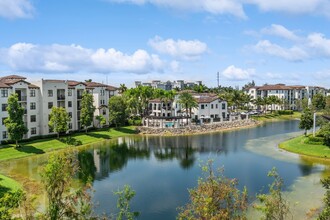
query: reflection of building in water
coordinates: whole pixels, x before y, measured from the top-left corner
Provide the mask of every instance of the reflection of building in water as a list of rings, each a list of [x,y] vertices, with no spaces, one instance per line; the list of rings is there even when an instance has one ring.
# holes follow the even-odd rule
[[[96,168],[95,173],[95,179],[99,180],[105,178],[109,176],[110,170],[109,153],[109,149],[107,148],[104,148],[100,149],[94,149],[93,152],[94,163]]]

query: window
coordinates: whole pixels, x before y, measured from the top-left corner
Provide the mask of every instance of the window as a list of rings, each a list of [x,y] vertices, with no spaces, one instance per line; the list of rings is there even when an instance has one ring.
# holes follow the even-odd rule
[[[2,104],[2,111],[7,111],[6,108],[7,108],[7,104]]]
[[[72,96],[72,89],[69,89],[68,92],[68,96]]]
[[[205,108],[203,103],[201,106],[201,109],[204,109]]]
[[[8,90],[1,90],[1,97],[8,97]]]
[[[72,123],[69,123],[68,126],[69,129],[72,129]]]
[[[72,118],[72,112],[68,112],[69,117]]]
[[[53,102],[48,102],[48,109],[51,109],[53,106]]]
[[[3,117],[5,118],[2,118],[2,125],[5,125],[5,122],[3,121],[5,121],[7,117]]]
[[[2,139],[7,139],[8,137],[7,131],[3,131],[2,134]]]
[[[226,104],[224,103],[222,103],[222,108],[223,110],[226,109]]]
[[[218,109],[218,105],[217,103],[215,108]]]
[[[48,90],[48,97],[53,97],[53,90]]]
[[[32,128],[31,129],[31,135],[35,135],[37,132],[36,133],[36,128],[34,127]]]
[[[213,103],[212,105],[211,103],[211,109],[215,108],[214,107]]]
[[[72,101],[68,101],[68,107],[72,107]]]
[[[106,115],[106,111],[107,110],[103,109],[103,115]]]
[[[36,108],[36,103],[35,102],[31,102],[30,105],[30,110],[35,110]]]
[[[30,122],[36,122],[36,115],[31,115],[30,118]]]
[[[35,90],[30,90],[30,97],[35,97]]]

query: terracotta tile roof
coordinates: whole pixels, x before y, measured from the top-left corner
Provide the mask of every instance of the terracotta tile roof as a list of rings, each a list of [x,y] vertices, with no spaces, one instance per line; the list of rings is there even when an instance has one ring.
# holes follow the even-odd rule
[[[90,87],[106,87],[109,85],[101,84],[103,83],[93,82],[85,82],[86,85]]]
[[[210,103],[214,101],[220,99],[216,96],[203,96],[199,97],[195,97],[196,101],[199,103]]]
[[[284,84],[276,84],[274,85],[267,85],[261,86],[257,89],[260,90],[290,90],[293,88],[289,86],[287,86]]]
[[[0,88],[10,88],[12,87],[0,81]]]
[[[0,79],[21,79],[25,80],[26,78],[21,76],[15,75],[10,75],[2,77]]]
[[[110,91],[114,91],[118,90],[118,88],[113,86],[107,86],[106,90]]]
[[[148,101],[150,102],[148,103],[161,103],[163,102],[159,99],[153,99]]]

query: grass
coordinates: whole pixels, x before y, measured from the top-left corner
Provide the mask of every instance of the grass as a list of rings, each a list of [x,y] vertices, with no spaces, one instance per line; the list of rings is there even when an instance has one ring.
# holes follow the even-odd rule
[[[0,161],[25,157],[32,155],[42,154],[56,150],[63,149],[69,146],[65,143],[55,138],[50,138],[48,139],[42,139],[25,142],[20,144],[22,146],[19,148],[15,148],[13,144],[6,145],[0,148]],[[91,131],[86,134],[82,133],[72,134],[74,135],[70,136],[83,145],[94,143],[98,142],[105,139],[109,139],[117,137],[124,136],[137,133],[134,126],[126,126],[128,127],[114,128],[103,130]]]
[[[291,152],[309,156],[317,157],[322,158],[330,158],[330,148],[327,146],[319,144],[307,144],[306,141],[308,137],[303,136],[299,136],[299,137],[294,138],[281,143],[280,144],[279,146],[280,148]]]
[[[2,194],[10,191],[14,191],[20,189],[22,189],[22,185],[17,182],[14,180],[10,178],[0,174],[0,195],[2,195]]]
[[[290,115],[281,115],[273,113],[272,114],[268,114],[257,116],[250,116],[254,119],[260,121],[273,121],[288,120],[299,119],[301,115],[301,113],[299,112],[294,112],[294,114]]]

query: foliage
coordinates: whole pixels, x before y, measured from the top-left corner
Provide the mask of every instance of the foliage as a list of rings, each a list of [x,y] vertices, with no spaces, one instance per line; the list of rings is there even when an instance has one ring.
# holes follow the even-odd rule
[[[326,98],[320,93],[316,94],[315,94],[312,100],[312,103],[313,107],[317,110],[321,110],[325,108],[326,104]]]
[[[244,188],[243,192],[237,189],[238,180],[234,179],[229,179],[223,176],[223,170],[220,170],[215,174],[212,167],[212,162],[208,162],[207,165],[203,166],[204,176],[198,180],[198,187],[189,190],[190,202],[184,207],[179,208],[180,212],[178,216],[178,220],[187,220],[198,219],[202,220],[206,219],[210,220],[225,219],[223,220],[236,219],[245,219],[245,211],[247,210],[248,202],[247,203],[248,197],[246,188]]]
[[[318,219],[319,220],[328,220],[330,216],[330,177],[328,177],[326,178],[321,180],[321,182],[323,186],[326,190],[325,196],[323,200],[324,202],[324,207],[321,213],[319,214]]]
[[[91,126],[93,122],[95,107],[93,104],[93,96],[92,94],[87,92],[88,91],[84,91],[82,95],[81,105],[80,118],[81,124],[84,128],[85,126],[86,133],[89,126]]]
[[[179,96],[179,98],[178,103],[182,105],[186,112],[186,116],[188,120],[189,117],[191,117],[192,108],[198,108],[198,104],[195,98],[188,92],[182,92]]]
[[[24,196],[24,194],[22,190],[18,190],[14,192],[7,192],[3,194],[0,194],[0,219],[12,219],[12,216],[15,211],[15,209],[17,209]]]
[[[103,127],[106,123],[106,118],[102,115],[97,115],[96,118],[97,121],[98,119],[99,123],[99,127]]]
[[[268,174],[269,177],[273,177],[274,179],[273,183],[269,185],[269,194],[257,194],[257,199],[259,200],[260,204],[254,204],[254,208],[260,211],[264,214],[263,219],[270,220],[282,220],[289,216],[290,212],[289,205],[287,201],[283,198],[282,192],[283,184],[283,180],[279,175],[275,167]]]
[[[109,103],[108,108],[109,106],[109,122],[117,127],[121,125],[125,125],[126,121],[128,117],[127,110],[126,112],[127,107],[126,103],[123,97],[119,96],[114,96],[109,99]]]
[[[280,115],[293,115],[293,110],[279,110],[276,112]]]
[[[315,145],[324,144],[324,138],[322,137],[317,137],[309,136],[305,141],[304,143],[309,144]]]
[[[18,141],[19,141],[24,137],[22,136],[28,132],[28,130],[23,121],[24,109],[18,102],[18,94],[14,93],[8,97],[8,105],[6,109],[8,113],[8,118],[6,118],[4,122],[8,132],[9,136],[10,139],[16,142],[16,147],[18,147]]]
[[[136,126],[140,126],[142,123],[141,117],[137,116],[132,116],[132,117],[128,119],[128,124],[131,125]]]
[[[48,125],[53,131],[57,133],[57,137],[59,138],[59,134],[62,132],[65,132],[69,130],[68,123],[70,122],[70,118],[68,114],[65,109],[66,108],[60,107],[52,107],[50,115],[50,121],[49,119]]]
[[[77,139],[71,136],[66,137],[62,138],[61,138],[58,140],[68,145],[73,146],[78,146],[82,145],[82,141],[81,140],[77,140]]]
[[[134,190],[133,191],[129,185],[125,185],[123,190],[119,190],[115,192],[115,196],[116,194],[118,197],[117,203],[117,207],[119,210],[119,214],[118,212],[116,220],[124,220],[122,219],[132,220],[138,217],[139,216],[139,212],[131,212],[130,207],[130,202],[136,194]]]
[[[307,130],[311,129],[313,125],[313,116],[311,110],[309,108],[305,108],[302,113],[301,116],[299,126],[300,129],[304,129],[305,131],[305,137],[307,134]]]
[[[144,116],[148,114],[148,106],[149,100],[156,97],[156,92],[157,90],[149,86],[137,86],[139,87],[128,89],[128,90],[124,92],[124,98],[128,107],[128,109],[131,115],[136,115],[144,117]]]
[[[72,190],[73,176],[75,176],[78,170],[78,163],[72,153],[59,153],[61,154],[51,155],[41,175],[42,177],[42,182],[44,183],[48,200],[48,207],[45,216],[48,219],[63,219],[67,218],[72,219],[86,219],[92,217],[92,204],[91,197],[89,193],[90,188],[91,188],[90,184],[86,184],[84,187],[77,190]]]
[[[320,129],[317,134],[319,136],[324,138],[324,144],[328,146],[330,146],[330,123],[328,122],[323,124],[322,124]]]

